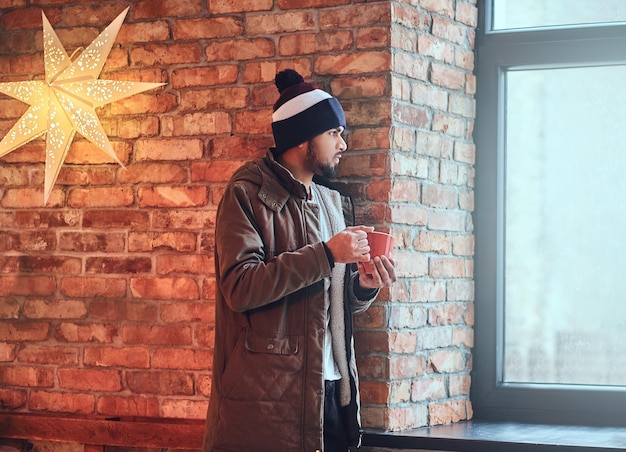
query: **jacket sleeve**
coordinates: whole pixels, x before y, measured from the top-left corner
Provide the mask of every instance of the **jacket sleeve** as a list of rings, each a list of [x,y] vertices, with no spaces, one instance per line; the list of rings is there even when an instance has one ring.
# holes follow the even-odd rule
[[[225,192],[218,210],[216,222],[216,243],[219,277],[219,289],[232,310],[242,312],[264,306],[317,282],[330,275],[331,268],[322,242],[306,245],[296,250],[277,253],[274,257],[266,254],[274,251],[268,250],[262,235],[264,231],[257,222],[254,208],[265,208],[251,201],[250,195],[245,184],[232,184]]]
[[[356,315],[362,313],[367,310],[376,298],[379,292],[379,289],[364,289],[360,288],[358,280],[359,280],[359,273],[354,271],[350,273],[350,281],[348,287],[350,308],[353,315]]]

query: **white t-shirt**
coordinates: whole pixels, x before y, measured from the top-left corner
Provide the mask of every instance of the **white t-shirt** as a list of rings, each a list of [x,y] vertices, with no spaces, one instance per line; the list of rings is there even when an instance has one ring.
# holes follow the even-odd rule
[[[341,375],[336,365],[333,354],[332,343],[332,333],[330,327],[330,314],[329,310],[330,306],[330,278],[324,278],[325,298],[325,330],[324,345],[323,368],[324,380],[337,380],[341,379]],[[323,204],[319,203],[320,197],[316,184],[311,183],[311,198],[309,202],[319,205],[320,219],[321,237],[324,242],[331,238],[331,224],[328,212]]]

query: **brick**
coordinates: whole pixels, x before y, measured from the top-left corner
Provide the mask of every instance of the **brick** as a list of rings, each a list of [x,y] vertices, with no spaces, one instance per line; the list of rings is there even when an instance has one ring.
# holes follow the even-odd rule
[[[369,403],[375,403],[386,404],[389,399],[390,387],[389,383],[384,382],[366,381],[362,381],[359,388],[361,397],[364,402]]]
[[[428,324],[435,326],[440,325],[461,324],[464,322],[465,305],[460,304],[453,304],[447,303],[430,307],[428,311]]]
[[[101,252],[122,252],[125,248],[125,235],[121,233],[108,233],[69,232],[60,234],[59,239],[58,248],[63,251],[88,252],[98,251]]]
[[[173,371],[134,371],[126,373],[126,383],[128,388],[136,393],[141,394],[174,395],[194,395],[194,383],[192,375],[188,373]]]
[[[129,234],[128,243],[129,252],[147,252],[159,249],[186,252],[195,251],[197,238],[196,233],[188,232],[153,232],[149,233],[145,232],[134,232]]]
[[[121,43],[150,42],[164,41],[170,38],[168,22],[162,20],[160,21],[155,21],[135,23],[130,23],[126,22],[121,28],[116,38],[116,42]]]
[[[263,11],[272,9],[273,5],[273,0],[208,0],[208,9],[213,14],[220,14],[238,12],[242,12]]]
[[[411,90],[410,97],[412,102],[421,105],[430,107],[437,110],[445,111],[447,110],[449,94],[448,93],[430,85],[423,83],[413,83],[411,86]]]
[[[19,342],[30,341],[41,341],[47,338],[49,330],[49,324],[45,322],[38,322],[28,321],[30,322],[18,321],[4,321],[0,323],[0,340],[3,341]]]
[[[207,47],[205,52],[208,62],[228,61],[242,61],[260,58],[270,58],[275,56],[276,51],[275,46],[272,40],[264,38],[256,38],[254,39],[237,39],[220,42],[213,42]]]
[[[470,375],[450,375],[449,380],[449,392],[451,397],[461,396],[465,395],[466,396],[470,394],[471,379]]]
[[[322,74],[360,74],[381,72],[390,70],[391,64],[391,55],[386,51],[364,51],[356,54],[352,53],[337,55],[321,55],[316,59],[315,66],[315,72]]]
[[[431,81],[436,85],[453,90],[461,90],[465,85],[465,73],[462,71],[443,64],[434,63],[432,64]]]
[[[444,255],[450,253],[452,249],[452,240],[444,233],[427,231],[423,230],[419,232],[418,238],[414,246],[418,251],[431,252]]]
[[[84,348],[83,363],[88,366],[109,367],[146,368],[150,368],[150,353],[148,349],[140,347],[125,347],[121,348],[109,347],[95,347],[89,346]]]
[[[263,110],[249,111],[238,113],[235,115],[234,128],[235,133],[244,133],[257,134],[268,133],[271,128],[271,118],[272,112],[268,108]]]
[[[171,323],[186,322],[184,323],[195,322],[204,322],[208,323],[214,320],[215,312],[214,304],[200,303],[195,303],[177,302],[177,303],[161,305],[161,317],[164,322]]]
[[[211,111],[219,110],[238,109],[245,108],[249,92],[245,87],[229,87],[227,88],[186,90],[181,93],[180,108],[182,112],[194,112],[206,110]],[[173,154],[180,161],[178,152]],[[193,157],[192,160],[198,157]]]
[[[56,238],[53,231],[36,230],[36,231],[15,232],[12,236],[12,249],[20,251],[34,253],[50,251],[55,249],[56,245]]]
[[[463,138],[465,135],[465,131],[466,121],[462,118],[445,114],[434,114],[431,127],[433,131],[441,132],[453,137]]]
[[[233,128],[230,117],[226,112],[212,112],[210,113],[194,113],[172,117],[164,118],[163,125],[163,136],[168,136],[175,137],[179,136],[208,135],[218,135],[232,132]]]
[[[387,335],[382,331],[376,331],[360,330],[355,332],[355,342],[367,344],[369,353],[378,352],[385,353],[389,352],[389,344]]]
[[[208,401],[181,400],[177,399],[165,399],[162,404],[161,408],[164,416],[174,418],[205,419],[208,406]]]
[[[392,431],[408,430],[424,426],[429,424],[429,414],[427,410],[427,407],[418,405],[416,406],[413,405],[409,407],[405,407],[389,408],[389,419],[387,424]]]
[[[178,44],[147,44],[134,46],[130,53],[131,64],[137,66],[165,66],[178,64],[199,63],[202,55],[202,49],[198,43],[182,43]]]
[[[94,258],[87,258],[85,262],[85,274],[129,274],[146,273],[152,271],[152,260],[148,257],[132,257],[126,258],[104,257],[98,257]]]
[[[428,32],[432,21],[431,16],[423,11],[413,7],[410,5],[398,4],[393,6],[393,15],[394,23],[400,25],[409,33],[424,32]],[[412,47],[410,50],[414,51],[416,47]],[[398,32],[398,30],[394,28],[393,32]]]
[[[349,4],[351,2],[348,0],[278,0],[277,4],[279,8],[284,10],[298,8],[296,9],[307,8],[315,8],[336,6]]]
[[[155,161],[178,160],[195,160],[202,157],[203,149],[202,141],[195,139],[190,139],[186,140],[178,139],[170,139],[168,140],[138,140],[136,143],[136,151],[135,158],[139,161]]]
[[[235,171],[245,162],[243,161],[220,161],[202,162],[194,163],[192,166],[192,178],[194,182],[200,181],[213,182],[227,182]]]
[[[431,376],[417,379],[412,382],[411,393],[411,401],[416,402],[443,399],[446,397],[446,381],[444,377],[440,376],[429,377]]]
[[[29,409],[36,411],[46,410],[47,411],[80,414],[84,414],[93,413],[95,405],[95,397],[89,394],[71,393],[63,393],[40,391],[31,391],[29,398]]]
[[[237,76],[239,72],[237,66],[230,64],[222,64],[217,66],[199,67],[182,68],[172,71],[172,87],[177,88],[196,86],[208,86],[232,84],[237,82]]]
[[[471,280],[460,280],[451,280],[447,282],[447,301],[474,301],[474,282]]]
[[[190,255],[168,254],[166,255],[159,255],[156,259],[156,270],[158,275],[166,275],[172,273],[206,274],[208,270],[214,268],[214,258],[205,254],[199,255]]]
[[[96,410],[98,414],[120,416],[130,416],[151,417],[156,418],[160,416],[158,399],[155,397],[150,397],[142,395],[127,397],[105,395],[98,398]]]
[[[458,207],[458,195],[457,190],[453,187],[430,184],[422,184],[422,195],[421,200],[423,204],[430,207],[448,209],[453,209]]]
[[[466,267],[464,258],[450,257],[431,257],[429,260],[429,276],[433,278],[455,278],[472,277],[466,273]]]
[[[199,375],[196,380],[197,393],[203,396],[209,398],[211,391],[211,377],[206,375]],[[0,396],[1,398],[1,391]]]
[[[0,319],[15,319],[19,318],[20,312],[21,307],[17,300],[9,297],[4,297],[0,299]]]
[[[2,24],[2,28],[7,30],[18,29],[27,29],[38,28],[41,23],[41,9],[32,7],[30,8],[24,8],[3,14],[0,24]],[[59,13],[53,11],[48,18],[52,21],[58,19]]]
[[[411,304],[406,305],[397,305],[390,307],[389,322],[389,328],[393,330],[406,328],[415,329],[426,325],[427,321],[427,311],[425,307],[419,305]]]
[[[174,40],[191,40],[204,39],[231,38],[243,35],[243,22],[239,18],[233,17],[210,17],[212,18],[190,19],[179,19],[174,22],[173,33]]]
[[[389,378],[392,380],[397,379],[418,377],[424,374],[426,366],[426,361],[423,356],[415,355],[409,354],[411,355],[399,355],[390,357],[389,362]]]
[[[191,330],[190,326],[166,326],[152,325],[148,326],[144,325],[124,325],[121,330],[121,339],[126,344],[165,345],[191,345],[192,341]]]
[[[178,300],[193,300],[199,298],[199,288],[196,282],[190,278],[176,277],[178,278],[131,278],[130,288],[133,298],[145,298],[167,300],[173,299]]]
[[[359,360],[359,376],[363,382],[368,379],[388,379],[388,373],[387,368],[388,360],[380,356],[368,356],[361,353],[361,348],[357,342],[356,346],[357,354],[360,355]]]
[[[322,30],[327,29],[335,29],[359,27],[371,25],[391,24],[391,7],[389,3],[385,2],[376,2],[336,9],[322,9],[319,13],[319,25]]]
[[[457,399],[444,402],[429,404],[429,413],[430,425],[438,425],[451,423],[469,419],[470,417],[469,401],[464,399]]]
[[[114,339],[118,336],[118,327],[110,324],[95,323],[83,324],[63,322],[56,329],[54,335],[57,342],[83,343],[113,343]]]
[[[275,34],[314,30],[316,27],[314,12],[311,10],[299,10],[282,13],[273,12],[268,14],[254,15],[247,16],[246,25],[246,36]]]
[[[448,327],[431,327],[427,328],[423,328],[417,331],[418,349],[423,350],[432,350],[449,347],[452,345],[452,329]]]
[[[29,180],[29,176],[27,172],[24,168],[8,167],[0,168],[0,184],[5,187],[18,186],[24,186],[28,185]]]
[[[131,12],[133,19],[144,19],[168,17],[182,17],[199,13],[202,9],[202,4],[201,0],[190,0],[183,2],[176,0],[162,0],[155,2],[152,0],[143,0],[133,5]]]
[[[92,143],[84,141],[74,141],[71,145],[64,163],[77,164],[113,164],[118,165],[113,158]],[[129,144],[121,142],[111,142],[114,152],[120,161],[124,163],[129,161],[130,152],[132,151]],[[61,178],[64,171],[69,168],[63,167],[59,176]]]
[[[114,172],[107,168],[105,169],[89,169],[65,167],[59,174],[56,183],[60,185],[69,185],[73,186],[78,185],[110,185],[115,183],[115,176]]]
[[[390,350],[394,353],[402,353],[407,354],[416,352],[417,339],[415,333],[411,332],[394,332],[396,331],[390,333]]]
[[[205,186],[191,187],[158,186],[160,187],[140,188],[138,192],[139,204],[141,208],[148,207],[200,207],[207,204],[207,190]]]
[[[16,345],[3,342],[0,342],[0,362],[12,362],[15,358]]]
[[[410,401],[410,380],[403,380],[401,381],[397,381],[392,383],[390,392],[389,401],[390,404],[396,404],[405,403]]]
[[[92,298],[96,297],[113,298],[125,296],[126,291],[126,283],[125,279],[92,277],[66,277],[61,280],[60,291],[63,294],[70,297],[85,298]]]
[[[368,27],[358,29],[355,40],[357,49],[368,49],[389,47],[391,42],[391,34],[387,28],[383,27]]]
[[[158,309],[155,305],[134,300],[129,302],[125,301],[117,301],[113,302],[109,301],[93,300],[90,304],[90,314],[94,319],[111,320],[126,320],[140,322],[155,322],[158,317]],[[98,327],[97,323],[94,327]],[[113,334],[117,335],[117,331]]]
[[[17,353],[17,357],[18,361],[23,363],[44,364],[53,364],[63,366],[78,365],[78,349],[73,347],[53,346],[44,346],[32,344],[25,344]]]
[[[11,225],[26,229],[27,228],[46,228],[57,227],[61,228],[66,227],[73,227],[80,224],[80,212],[77,210],[49,211],[34,211],[20,211],[16,212]]]
[[[451,231],[464,232],[466,228],[466,219],[467,214],[465,212],[457,211],[433,211],[428,213],[428,228],[432,230],[438,230]]]
[[[212,363],[212,352],[205,350],[177,349],[160,347],[154,351],[152,358],[152,368],[157,369],[175,369],[198,370],[205,370]]]
[[[130,97],[115,102],[109,107],[112,115],[124,115],[141,113],[142,115],[146,115],[169,112],[177,107],[177,98],[170,94],[152,90],[148,93],[144,93],[136,94]],[[119,152],[116,152],[122,162],[128,161],[121,158]]]
[[[146,228],[149,224],[149,213],[142,211],[100,210],[96,209],[83,212],[82,226],[88,228],[103,228],[107,229],[122,228],[131,228],[129,229]]]
[[[0,388],[0,406],[4,410],[8,409],[11,410],[16,410],[25,407],[27,402],[27,392],[22,390],[12,389],[4,389]]]
[[[283,56],[291,56],[348,50],[353,43],[353,37],[351,32],[347,31],[341,31],[339,32],[307,33],[289,34],[280,38],[278,48],[279,54]],[[304,29],[296,29],[300,31]]]
[[[153,226],[157,229],[170,229],[209,230],[213,230],[215,223],[216,210],[212,210],[204,209],[200,211],[184,209],[179,210],[173,209],[168,209],[165,211],[154,212],[153,221]],[[194,173],[192,166],[192,174]]]
[[[373,328],[380,328],[386,325],[386,318],[387,320],[386,310],[383,306],[375,305],[370,306],[368,310],[354,317],[355,328],[362,328],[366,327]]]
[[[54,370],[50,368],[19,366],[12,366],[4,365],[0,367],[0,386],[31,387],[52,387],[54,384]]]
[[[421,193],[422,192],[420,182],[414,179],[399,179],[394,180],[391,190],[391,199],[395,202],[415,203],[419,202]],[[385,193],[390,191],[385,189]]]
[[[110,122],[108,135],[111,137],[118,137],[124,139],[133,139],[157,136],[159,131],[159,119],[155,116],[146,116],[131,118],[123,118],[115,119]],[[128,158],[125,158],[124,162],[128,163]]]
[[[146,163],[136,163],[126,166],[126,170],[120,171],[118,177],[119,182],[125,184],[137,184],[146,183],[159,184],[179,182],[185,182],[187,178],[186,170],[177,164],[165,162],[153,163],[148,162]]]
[[[429,11],[433,12],[452,18],[454,17],[454,0],[421,0],[420,6]]]
[[[97,392],[105,391],[110,392],[115,392],[120,391],[123,387],[120,372],[114,370],[96,369],[98,370],[67,368],[61,368],[57,371],[59,382],[59,387],[65,389],[80,391]]]
[[[78,319],[87,317],[87,307],[85,301],[75,300],[34,299],[24,301],[23,313],[24,317],[32,319]]]
[[[453,338],[452,342],[455,347],[463,347],[472,348],[474,345],[474,330],[470,327],[463,327],[461,328],[455,328],[453,331]],[[473,321],[471,322],[466,322],[469,326],[473,325]],[[468,370],[471,370],[471,366],[469,366]]]

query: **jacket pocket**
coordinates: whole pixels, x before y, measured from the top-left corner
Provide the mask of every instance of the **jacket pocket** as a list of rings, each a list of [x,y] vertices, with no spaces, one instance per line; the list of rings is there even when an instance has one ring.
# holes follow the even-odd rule
[[[294,355],[298,353],[299,349],[299,340],[297,336],[288,336],[272,337],[263,335],[247,329],[245,337],[245,346],[248,351],[254,353],[265,353],[281,355]]]

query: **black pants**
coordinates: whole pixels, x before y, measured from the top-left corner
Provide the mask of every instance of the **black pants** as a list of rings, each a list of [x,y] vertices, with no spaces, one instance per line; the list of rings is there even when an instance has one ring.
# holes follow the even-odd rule
[[[325,381],[324,419],[324,452],[348,452],[349,446],[345,428],[341,413],[341,409],[339,399],[339,389],[336,381]]]

